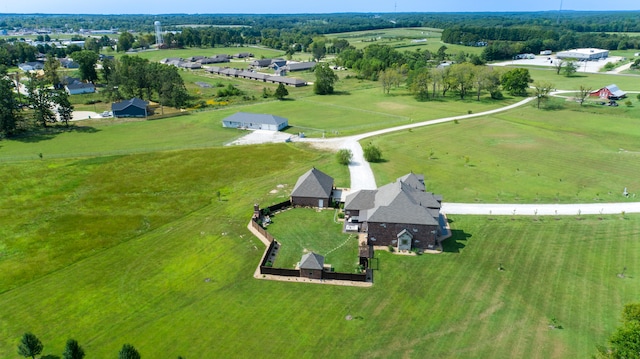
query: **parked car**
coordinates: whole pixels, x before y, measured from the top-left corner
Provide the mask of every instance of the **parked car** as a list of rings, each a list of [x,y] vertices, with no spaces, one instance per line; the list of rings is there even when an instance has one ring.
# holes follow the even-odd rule
[[[100,115],[103,117],[112,117],[112,112],[110,111],[105,111]]]

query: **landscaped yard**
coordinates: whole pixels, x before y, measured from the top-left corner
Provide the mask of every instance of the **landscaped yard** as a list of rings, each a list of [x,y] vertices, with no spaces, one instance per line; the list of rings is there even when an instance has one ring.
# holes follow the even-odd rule
[[[278,254],[273,266],[280,268],[294,268],[304,253],[312,252],[325,256],[325,264],[331,264],[335,272],[354,273],[358,265],[358,244],[357,235],[342,233],[343,224],[334,222],[337,218],[335,210],[325,210],[319,211],[308,208],[294,208],[280,213],[273,217],[273,223],[267,229],[281,244]]]

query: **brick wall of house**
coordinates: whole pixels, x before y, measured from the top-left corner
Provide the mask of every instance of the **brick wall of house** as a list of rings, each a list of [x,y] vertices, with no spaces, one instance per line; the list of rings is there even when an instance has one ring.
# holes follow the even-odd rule
[[[377,246],[387,246],[391,245],[395,247],[397,246],[397,234],[406,229],[410,232],[413,237],[412,247],[415,248],[427,249],[431,245],[435,247],[437,235],[437,226],[433,225],[398,224],[388,223],[382,223],[368,222],[368,232],[369,244]],[[432,231],[436,231],[436,233],[432,233]],[[375,241],[371,240],[375,237]]]
[[[319,201],[320,198],[300,197],[291,197],[291,202],[293,206],[314,207],[318,207]],[[324,203],[323,204],[323,208],[329,207],[330,206],[330,202],[329,198],[322,198]]]

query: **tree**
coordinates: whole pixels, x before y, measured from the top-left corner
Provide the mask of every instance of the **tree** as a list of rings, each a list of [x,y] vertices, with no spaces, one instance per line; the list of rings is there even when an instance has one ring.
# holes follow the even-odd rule
[[[60,66],[60,62],[53,56],[54,55],[50,53],[46,55],[46,60],[44,64],[44,76],[47,82],[51,84],[57,88],[60,83],[60,78],[58,72]]]
[[[555,69],[557,75],[559,75],[565,63],[563,60],[558,58],[559,59],[554,60],[553,66]]]
[[[369,143],[363,150],[365,160],[369,162],[380,162],[382,159],[382,153],[379,147],[371,143]]]
[[[120,35],[118,39],[117,48],[118,51],[122,51],[123,52],[128,51],[132,47],[134,40],[135,40],[133,35],[127,31],[123,31]]]
[[[432,76],[430,71],[427,67],[423,67],[411,73],[408,81],[410,82],[409,87],[411,91],[417,100],[422,101],[427,100],[429,96],[429,86],[432,81]]]
[[[66,126],[68,126],[68,122],[72,119],[73,111],[74,107],[69,100],[69,96],[66,91],[60,90],[55,93],[53,97],[53,101],[57,106],[57,111],[59,116],[59,120],[65,123]]]
[[[567,62],[564,68],[564,72],[565,76],[570,77],[574,75],[577,71],[578,67],[575,61],[567,61]]]
[[[6,68],[0,64],[0,138],[12,135],[16,132],[18,124],[20,120],[19,103],[13,91],[14,86],[12,81],[6,77]]]
[[[96,71],[96,66],[98,59],[98,54],[92,51],[86,50],[81,50],[70,55],[76,63],[77,62],[79,66],[79,70],[82,80],[90,82],[94,82],[98,79],[98,75]]]
[[[351,150],[347,149],[341,149],[336,153],[336,158],[339,164],[343,165],[347,165],[351,162],[353,155]]]
[[[321,63],[316,66],[314,71],[316,76],[316,80],[314,84],[314,92],[319,95],[323,95],[332,94],[334,91],[334,83],[338,80],[338,76],[335,73],[327,63]]]
[[[553,88],[553,84],[549,82],[541,81],[538,81],[534,82],[534,87],[536,95],[537,101],[537,107],[539,110],[540,106],[540,103],[548,98],[549,93],[550,93]]]
[[[446,58],[446,51],[448,48],[444,45],[442,45],[437,51],[435,56],[437,60],[442,61]]]
[[[592,88],[584,85],[580,85],[578,93],[578,101],[580,104],[582,106],[587,96],[589,96],[592,90]]]
[[[43,345],[39,339],[33,334],[27,331],[23,336],[18,347],[18,354],[25,357],[30,357],[33,359],[35,359],[36,355],[40,355],[43,349]]]
[[[69,339],[66,344],[65,349],[63,353],[63,359],[83,359],[85,355],[85,353],[83,349],[78,343],[75,339]]]
[[[461,100],[464,100],[464,98],[471,88],[473,87],[475,75],[475,66],[469,63],[463,63],[459,64],[451,65],[450,75],[452,82],[452,87],[458,90],[459,95]]]
[[[46,127],[47,123],[56,123],[56,118],[52,108],[52,95],[51,90],[49,90],[44,81],[36,76],[32,72],[29,76],[29,82],[27,86],[27,90],[30,104],[33,108],[33,118],[36,123]]]
[[[101,45],[99,40],[95,38],[89,37],[85,40],[84,45],[84,49],[90,51],[97,53],[101,52],[100,51]]]
[[[387,93],[388,95],[392,86],[398,87],[402,80],[402,75],[398,69],[387,68],[387,69],[379,72],[378,80],[381,84],[383,88],[383,92]]]
[[[130,344],[124,344],[122,348],[119,353],[118,359],[141,359],[140,355],[136,349]]]
[[[283,100],[287,95],[288,97],[289,93],[287,89],[283,83],[279,83],[279,84],[275,92],[275,97],[279,100]]]
[[[314,58],[318,61],[325,57],[326,53],[326,48],[325,43],[323,40],[317,39],[311,44],[311,54],[312,52]]]
[[[528,69],[518,68],[505,72],[502,76],[501,81],[503,88],[511,94],[515,96],[526,96],[528,87],[530,82],[532,82]]]

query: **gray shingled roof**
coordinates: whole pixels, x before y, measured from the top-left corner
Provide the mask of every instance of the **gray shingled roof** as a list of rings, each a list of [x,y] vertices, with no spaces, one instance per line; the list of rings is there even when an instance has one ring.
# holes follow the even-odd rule
[[[381,223],[396,223],[438,225],[439,210],[441,206],[439,198],[430,193],[423,190],[419,187],[421,175],[410,174],[399,178],[396,182],[385,185],[375,190],[362,190],[348,195],[345,204],[345,210],[360,210],[359,216],[362,221]]]
[[[299,71],[312,69],[316,66],[316,62],[300,62],[296,63],[288,63],[286,68],[290,71]]]
[[[288,120],[285,118],[273,115],[267,114],[259,114],[251,113],[239,112],[234,114],[223,119],[225,121],[244,123],[267,124],[280,126],[283,123],[288,123]]]
[[[315,253],[311,252],[302,256],[299,266],[300,269],[305,269],[322,270],[324,265],[324,257]]]
[[[399,181],[401,181],[407,184],[413,188],[421,191],[425,191],[426,189],[425,185],[424,184],[424,175],[417,175],[412,172],[408,174],[397,179]]]
[[[332,190],[334,181],[333,178],[315,168],[313,168],[301,176],[300,176],[291,194],[292,197],[329,198]]]

